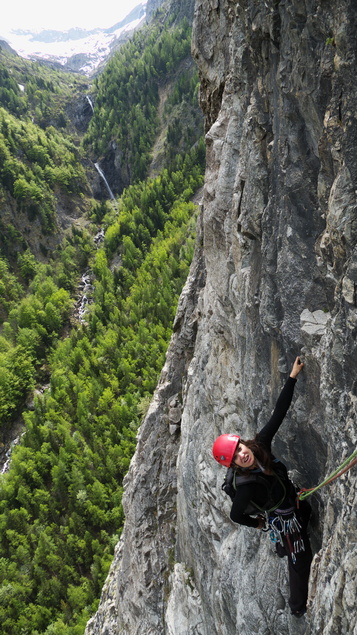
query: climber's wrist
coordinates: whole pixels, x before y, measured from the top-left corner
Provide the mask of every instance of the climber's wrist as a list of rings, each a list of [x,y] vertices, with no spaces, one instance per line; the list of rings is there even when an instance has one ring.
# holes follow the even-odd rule
[[[256,528],[260,530],[262,530],[265,526],[265,519],[261,517],[260,517],[256,520],[258,520],[258,524]]]

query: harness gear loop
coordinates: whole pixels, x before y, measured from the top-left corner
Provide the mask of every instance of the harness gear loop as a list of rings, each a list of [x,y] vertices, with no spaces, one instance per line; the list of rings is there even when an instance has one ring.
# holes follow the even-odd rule
[[[291,559],[294,564],[296,563],[296,555],[305,550],[305,544],[301,532],[302,526],[295,513],[295,508],[293,507],[287,509],[276,509],[273,515],[268,517],[268,528],[270,531],[270,538],[273,543],[277,543],[284,547],[284,538],[286,541],[286,545],[290,554]]]
[[[297,501],[303,500],[318,490],[325,485],[335,480],[346,472],[354,466],[357,462],[357,450],[355,450],[344,462],[319,485],[309,489],[303,488],[298,492],[297,497]]]

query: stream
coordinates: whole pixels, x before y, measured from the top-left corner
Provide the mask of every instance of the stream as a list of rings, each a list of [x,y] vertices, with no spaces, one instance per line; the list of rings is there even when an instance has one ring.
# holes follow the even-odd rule
[[[93,303],[94,280],[94,274],[89,268],[81,275],[81,280],[78,286],[78,297],[74,311],[74,317],[80,324],[85,324],[85,316],[89,306]],[[5,474],[9,470],[12,452],[14,447],[19,443],[24,433],[24,423],[21,416],[14,425],[6,440],[0,444],[0,474]],[[27,409],[32,410],[35,396],[42,393],[49,388],[49,384],[34,391],[32,395],[28,397],[26,404]],[[110,188],[105,176],[98,163],[95,163],[95,167],[106,186],[111,200],[115,201],[114,195]],[[96,247],[98,249],[104,240],[105,233],[102,227],[93,238]],[[93,110],[93,104],[87,95],[87,100]]]
[[[94,276],[91,270],[87,269],[83,274],[80,282],[78,286],[78,298],[74,312],[74,316],[80,323],[85,324],[85,315],[90,305],[93,301],[94,281]],[[104,240],[104,236],[105,234],[104,229],[100,229],[94,238],[95,247],[99,248]]]
[[[4,444],[3,445],[0,450],[0,473],[2,474],[6,473],[9,469],[11,456],[13,448],[18,444],[20,440],[23,433],[20,434],[10,441]]]
[[[83,324],[85,323],[85,315],[88,308],[93,301],[94,277],[93,272],[89,269],[83,273],[78,288],[78,297],[74,312],[74,316],[76,320]],[[24,423],[21,416],[15,423],[6,440],[0,444],[0,474],[5,474],[9,470],[12,452],[14,447],[19,443],[24,433]],[[26,409],[32,410],[34,406],[34,397],[41,394],[49,388],[49,383],[35,390],[33,394],[28,397],[26,403]],[[104,229],[100,229],[93,239],[97,249],[104,240]]]

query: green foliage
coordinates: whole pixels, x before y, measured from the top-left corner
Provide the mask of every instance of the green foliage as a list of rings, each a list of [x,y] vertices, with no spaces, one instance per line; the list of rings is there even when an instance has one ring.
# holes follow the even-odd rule
[[[52,345],[50,389],[35,400],[35,410],[26,414],[26,433],[20,445],[14,450],[9,473],[2,477],[0,494],[0,616],[3,632],[82,634],[87,621],[96,608],[101,589],[109,568],[114,547],[123,526],[122,482],[134,450],[137,427],[154,389],[163,364],[179,294],[186,278],[193,251],[195,208],[187,199],[202,183],[203,165],[197,162],[203,151],[197,147],[190,155],[177,161],[174,171],[165,171],[157,179],[128,188],[119,202],[119,218],[111,218],[106,207],[107,227],[104,246],[97,251],[90,264],[96,278],[93,304],[87,317],[88,325],[74,329],[67,338],[54,343],[70,307],[69,292],[59,288],[47,274],[48,268],[41,266],[30,283],[31,294],[10,311],[6,341],[13,340],[15,346],[2,349],[3,368],[21,370],[22,376],[6,379],[14,397],[0,405],[8,409],[20,399],[15,390],[33,387],[33,359],[43,355],[44,347]],[[65,246],[66,257],[57,267],[87,248],[85,234],[77,229]],[[110,259],[119,255],[122,261],[120,269],[111,271]],[[5,371],[0,380],[10,376]]]
[[[53,275],[56,281],[57,285],[71,292],[75,290],[78,283],[78,276],[87,268],[89,260],[95,250],[95,246],[93,243],[93,236],[85,229],[80,228],[73,225],[71,229],[71,233],[68,233],[54,254],[54,262]]]
[[[151,26],[138,32],[131,41],[121,47],[119,51],[110,61],[97,81],[97,94],[93,117],[84,141],[86,147],[90,146],[96,156],[104,154],[110,141],[115,139],[121,150],[121,163],[123,170],[130,174],[130,182],[135,183],[145,178],[151,158],[151,152],[158,126],[159,85],[175,70],[182,60],[190,56],[190,29],[187,19],[171,31],[164,25]]]
[[[169,93],[166,100],[164,110],[164,118],[167,127],[165,147],[165,164],[169,165],[174,161],[177,154],[184,153],[196,143],[203,134],[203,125],[202,114],[198,107],[198,88],[199,84],[198,73],[191,66],[186,70],[180,72]]]
[[[27,60],[12,54],[1,47],[0,52],[0,105],[13,115],[29,118],[43,129],[53,124],[59,128],[68,127],[68,122],[64,112],[66,105],[73,102],[73,96],[76,91],[87,89],[87,78],[53,69],[45,65]]]
[[[36,369],[49,348],[56,340],[67,318],[72,304],[68,292],[62,288],[58,288],[51,278],[44,275],[44,271],[40,270],[30,286],[34,293],[24,298],[9,311],[8,321],[4,326],[7,346],[0,347],[3,351],[0,355],[0,432],[8,427],[12,418],[23,404],[27,396],[35,387]],[[16,283],[13,283],[12,289],[17,289]]]
[[[73,225],[47,265],[38,263],[9,220],[0,220],[1,241],[0,280],[2,330],[0,337],[0,424],[3,430],[20,414],[26,396],[46,378],[50,387],[35,399],[34,411],[24,413],[26,433],[13,452],[10,471],[0,478],[0,615],[2,634],[82,635],[89,617],[94,613],[123,524],[122,483],[135,447],[136,430],[147,409],[164,362],[178,299],[192,257],[196,211],[190,200],[203,181],[205,153],[197,111],[197,76],[189,69],[182,77],[177,68],[187,66],[190,52],[190,33],[187,21],[170,31],[163,23],[143,30],[115,56],[98,78],[95,111],[85,144],[97,154],[104,153],[113,138],[118,144],[132,183],[114,207],[107,202],[93,202],[88,214],[90,229]],[[84,179],[77,147],[52,125],[69,130],[64,108],[69,94],[68,81],[61,75],[20,60],[1,74],[3,54],[0,50],[0,124],[0,202],[10,193],[30,218],[39,218],[45,231],[53,230],[55,197],[82,193]],[[144,183],[156,133],[159,92],[165,86],[166,163],[159,176]],[[95,279],[93,299],[84,324],[76,324],[72,331],[69,322],[80,274],[90,267]],[[106,234],[100,249],[96,249],[92,239],[100,223]],[[31,112],[36,126],[24,117]],[[74,88],[82,81],[71,76]],[[16,243],[16,259],[10,256]]]
[[[38,268],[38,264],[33,254],[32,254],[28,248],[24,253],[18,253],[18,259],[19,269],[23,280],[27,283],[33,278]]]
[[[48,232],[53,230],[55,223],[55,204],[54,191],[56,187],[70,194],[79,193],[85,186],[85,173],[79,161],[78,152],[74,145],[52,127],[44,132],[32,123],[19,121],[5,110],[0,107],[0,185],[16,199],[20,208],[27,211],[30,219],[36,216],[40,219],[43,229]]]
[[[34,373],[33,359],[27,349],[22,346],[16,346],[1,354],[0,355],[0,425],[6,425],[9,420],[16,411],[28,392],[34,388]]]
[[[0,318],[5,317],[12,304],[20,298],[23,290],[15,275],[10,273],[8,264],[5,259],[0,258]]]
[[[6,219],[0,218],[0,253],[9,263],[11,262],[13,267],[16,260],[15,256],[18,251],[26,250],[27,246],[25,238],[21,234],[21,233],[11,222],[7,222]],[[1,187],[0,189],[0,205],[1,207],[5,205],[4,200],[5,197],[1,195]]]
[[[0,105],[7,109],[10,112],[15,115],[21,115],[25,110],[25,106],[24,101],[21,97],[21,92],[18,84],[13,77],[12,78],[7,69],[0,64]]]

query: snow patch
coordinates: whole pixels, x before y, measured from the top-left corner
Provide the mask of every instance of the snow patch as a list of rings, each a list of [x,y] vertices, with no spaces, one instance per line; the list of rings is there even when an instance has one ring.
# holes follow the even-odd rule
[[[125,24],[125,19],[118,24],[118,28],[112,27],[108,29],[97,29],[90,31],[83,30],[83,37],[79,36],[78,30],[73,29],[65,32],[60,31],[51,33],[52,41],[43,41],[37,38],[38,34],[33,31],[13,30],[2,36],[21,57],[49,61],[66,66],[74,56],[83,56],[83,61],[79,60],[78,67],[72,69],[87,75],[91,74],[109,55],[116,41],[123,38],[138,27],[145,19],[145,14],[146,1],[138,4],[137,9],[142,9],[138,17]]]

